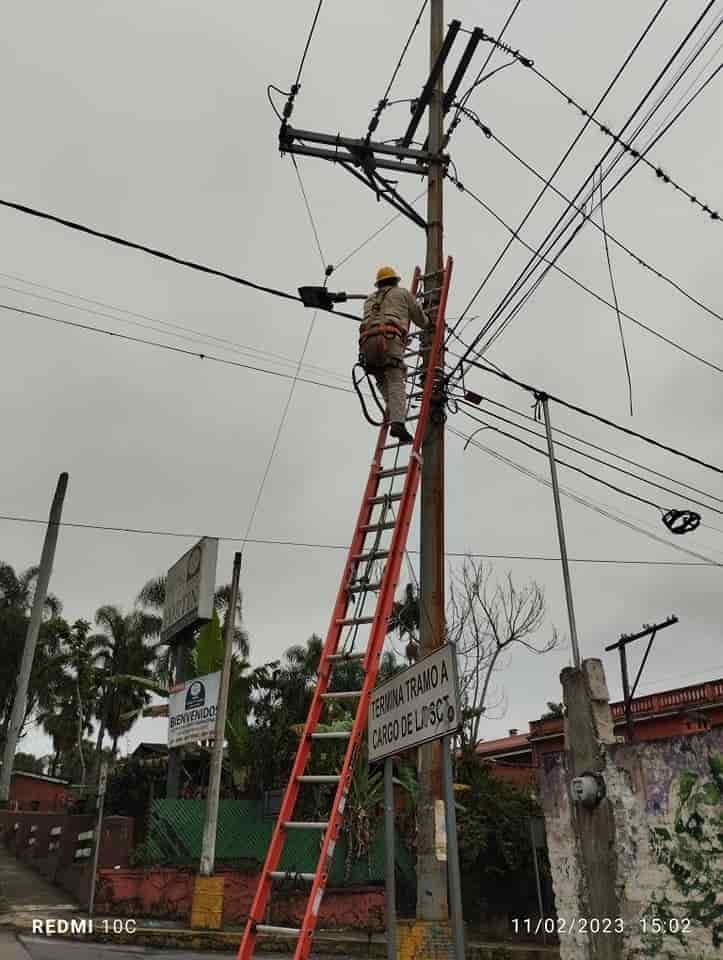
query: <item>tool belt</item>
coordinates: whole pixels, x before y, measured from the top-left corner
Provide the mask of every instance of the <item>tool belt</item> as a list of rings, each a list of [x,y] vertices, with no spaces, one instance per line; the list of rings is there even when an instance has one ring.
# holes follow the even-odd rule
[[[407,344],[407,331],[392,321],[384,321],[372,325],[365,330],[360,331],[359,340],[359,362],[366,369],[371,370],[403,365],[401,358],[391,355],[389,347],[394,340],[400,341],[403,348]]]

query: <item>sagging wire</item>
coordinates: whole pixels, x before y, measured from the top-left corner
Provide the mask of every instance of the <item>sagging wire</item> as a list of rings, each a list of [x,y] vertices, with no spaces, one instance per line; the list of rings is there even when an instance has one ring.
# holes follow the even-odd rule
[[[410,32],[383,96],[379,101],[370,121],[365,139],[368,144],[378,126],[381,115],[386,108],[394,103],[405,102],[403,101],[389,101],[388,97],[400,69],[405,56],[420,22],[428,3],[428,0],[424,0]]]
[[[669,175],[656,163],[648,159],[630,143],[615,134],[611,128],[593,116],[594,112],[587,109],[566,91],[540,71],[535,65],[535,61],[508,45],[500,42],[482,30],[481,40],[492,44],[496,48],[509,55],[512,59],[511,63],[516,62],[526,68],[556,92],[571,106],[578,110],[582,117],[590,120],[597,129],[620,147],[622,151],[636,159],[641,160],[650,168],[659,180],[671,186],[713,219],[718,221],[722,219],[720,214]],[[466,106],[467,99],[478,83],[474,83],[460,100],[462,109]],[[720,19],[713,31],[713,36],[721,24]],[[458,115],[454,116],[454,127],[458,125]]]
[[[669,0],[661,0],[660,4],[643,31],[627,54],[622,64],[617,70],[600,97],[594,109],[565,151],[518,225],[516,232],[523,228],[541,201],[549,186],[572,152],[584,134],[598,108],[602,105],[663,11]],[[457,326],[468,312],[512,245],[511,237],[504,246],[492,266],[483,278],[457,322]]]
[[[635,262],[672,287],[690,301],[716,319],[723,321],[723,315],[719,313],[698,299],[674,280],[653,266],[615,236],[608,231],[608,239],[630,256]],[[546,178],[505,142],[488,126],[484,124],[476,113],[465,106],[464,112],[468,119],[476,125],[487,138],[492,140],[529,172],[544,184]],[[558,188],[554,184],[550,184],[550,188],[556,195],[569,204],[601,233],[602,229],[592,216],[595,208],[595,199],[593,193],[579,205],[575,204]],[[455,176],[459,179],[455,165],[451,163]]]
[[[672,534],[683,534],[694,531],[700,525],[701,517],[697,512],[687,509],[682,510],[666,508],[655,502],[618,486],[556,456],[555,463],[572,470],[614,491],[655,509],[660,513],[663,524]],[[470,418],[477,423],[547,458],[548,453],[521,438],[479,419],[466,411],[465,412]],[[536,394],[536,399],[541,399],[543,394]]]
[[[603,181],[602,168],[599,169],[599,181],[600,201],[599,206],[605,253],[613,298],[618,325],[628,384],[630,415],[634,416],[631,371],[622,323],[622,319],[618,301],[608,241],[608,235],[605,222],[604,207]]]
[[[616,513],[585,497],[561,485],[560,490],[562,495],[591,510],[598,514],[671,549],[711,565],[723,567],[723,561],[718,561],[664,538],[623,515]],[[530,469],[476,440],[471,440],[472,445],[486,453],[498,461],[504,463],[523,475],[550,489],[551,481]],[[467,435],[453,427],[449,431],[462,440],[468,440]]]
[[[535,252],[533,259],[529,261],[494,312],[485,329],[498,320],[502,312],[530,278],[539,264],[540,253],[549,241],[548,252],[562,238],[562,234],[570,228],[574,219],[561,229],[556,238],[550,240],[570,209],[592,178],[591,172],[578,190],[575,196],[557,220]],[[622,136],[640,111],[676,58],[710,9],[715,0],[709,0],[703,10],[660,70],[632,113],[620,130],[618,136]],[[676,121],[715,76],[717,70],[677,113],[662,131],[650,142],[610,189],[603,195],[607,198],[631,172],[640,161]],[[549,271],[549,265],[542,272],[508,315],[488,343],[487,347],[496,339],[520,311],[542,282]],[[553,263],[556,262],[573,241],[586,222],[582,220],[573,230],[568,238],[553,256]],[[681,78],[681,73],[668,89],[656,108],[659,108]],[[602,163],[615,147],[612,142],[597,165]],[[488,275],[475,293],[469,304],[473,303],[489,277]],[[617,162],[617,159],[605,175],[607,177]],[[643,126],[639,126],[634,136],[640,133]],[[481,338],[481,334],[475,342],[475,347]],[[702,52],[705,43],[698,52]]]
[[[510,242],[515,239],[536,256],[538,264],[543,263],[556,270],[599,302],[614,310],[614,304],[579,280],[556,262],[557,257],[551,258],[540,253],[522,238],[520,231],[515,229],[502,218],[484,201],[480,197],[457,178],[448,172],[447,176],[460,192],[466,193],[510,233]],[[680,343],[666,336],[625,311],[620,310],[620,315],[680,352],[719,373],[723,373],[723,367],[685,347]],[[492,334],[489,340],[481,347],[477,347],[478,342],[491,326],[491,320],[486,324],[474,343],[469,346],[466,355],[462,357],[454,369],[447,375],[449,381],[458,370],[463,371],[465,364],[473,363],[470,354],[480,355],[487,350],[524,303],[535,292],[536,286],[525,295],[524,300],[514,308],[514,312],[506,319],[504,325]],[[447,337],[448,341],[455,327],[452,327]],[[599,230],[599,225],[592,221]],[[486,356],[486,362],[490,362]]]
[[[327,280],[333,271],[333,267],[327,266],[320,240],[319,235],[306,190],[300,172],[295,155],[291,154],[292,161],[296,174],[312,230],[323,270]]]

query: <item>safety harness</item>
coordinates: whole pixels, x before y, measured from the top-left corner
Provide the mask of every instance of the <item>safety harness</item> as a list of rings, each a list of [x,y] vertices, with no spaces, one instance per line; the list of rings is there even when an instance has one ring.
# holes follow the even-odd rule
[[[400,358],[389,355],[389,345],[394,340],[400,340],[403,347],[407,345],[408,333],[399,323],[389,319],[377,320],[381,312],[384,301],[391,287],[382,290],[378,300],[372,305],[372,321],[365,329],[360,329],[359,338],[359,352],[358,363],[352,368],[352,380],[366,420],[374,426],[380,426],[385,414],[385,408],[378,394],[370,374],[391,367],[404,365]],[[378,421],[374,419],[367,408],[361,388],[365,377],[376,405],[382,418]],[[357,376],[357,370],[361,370],[361,375]]]
[[[359,364],[367,371],[372,371],[400,365],[400,359],[389,355],[389,344],[394,340],[399,340],[404,348],[408,338],[408,332],[401,324],[389,319],[375,320],[381,313],[384,301],[392,287],[388,287],[382,291],[380,297],[372,306],[372,320],[369,326],[360,330],[359,341]]]

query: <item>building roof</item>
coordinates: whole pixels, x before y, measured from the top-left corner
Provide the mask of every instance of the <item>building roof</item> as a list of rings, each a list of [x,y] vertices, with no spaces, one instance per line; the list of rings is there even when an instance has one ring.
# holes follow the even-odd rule
[[[634,720],[645,720],[663,716],[678,715],[689,711],[719,709],[723,704],[723,678],[633,698],[630,711]],[[532,742],[562,736],[564,721],[560,716],[529,721],[530,734],[519,734],[478,743],[475,749],[479,756],[486,759],[511,757],[517,754],[531,753]],[[610,704],[614,724],[618,728],[625,720],[624,702],[618,701]]]
[[[14,777],[20,776],[46,782],[54,783],[65,786],[69,786],[72,781],[50,776],[38,774],[21,770],[13,770],[12,775]]]
[[[167,743],[141,742],[135,749],[132,755],[137,757],[154,756],[166,756],[168,753],[168,747]]]
[[[529,738],[529,734],[518,734],[493,740],[484,740],[478,743],[475,749],[477,754],[482,757],[507,755],[520,751],[526,751],[530,749]]]

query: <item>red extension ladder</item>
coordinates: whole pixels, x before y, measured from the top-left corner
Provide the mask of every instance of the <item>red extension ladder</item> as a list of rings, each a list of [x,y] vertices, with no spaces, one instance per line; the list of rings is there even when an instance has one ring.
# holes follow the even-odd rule
[[[387,444],[387,424],[381,427],[319,666],[318,681],[238,953],[238,960],[251,960],[258,936],[288,937],[297,939],[293,960],[307,960],[340,831],[356,758],[366,725],[369,700],[376,680],[420,479],[422,445],[430,413],[445,325],[444,320],[453,262],[449,257],[441,274],[422,276],[416,268],[411,291],[416,295],[420,280],[424,280],[424,300],[438,294],[432,339],[424,345],[419,333],[411,336],[404,360],[417,362],[409,402],[419,404],[418,412],[410,414],[408,405],[407,423],[417,421],[412,445]],[[274,883],[290,880],[304,882],[310,889],[301,927],[268,926],[263,922]],[[321,835],[321,847],[315,874],[291,874],[277,870],[287,833],[291,830],[313,830]],[[336,784],[337,788],[327,822],[293,821],[299,789],[305,784]],[[314,741],[348,739],[341,771],[335,776],[305,774]],[[351,731],[317,732],[324,704],[334,700],[358,701]],[[336,665],[362,660],[364,679],[361,691],[328,692],[330,677]],[[357,631],[369,627],[369,634],[360,652],[338,652],[344,630]],[[365,602],[376,594],[376,605],[365,613]],[[384,567],[377,580],[372,575],[382,562]],[[417,389],[423,376],[422,390]]]

